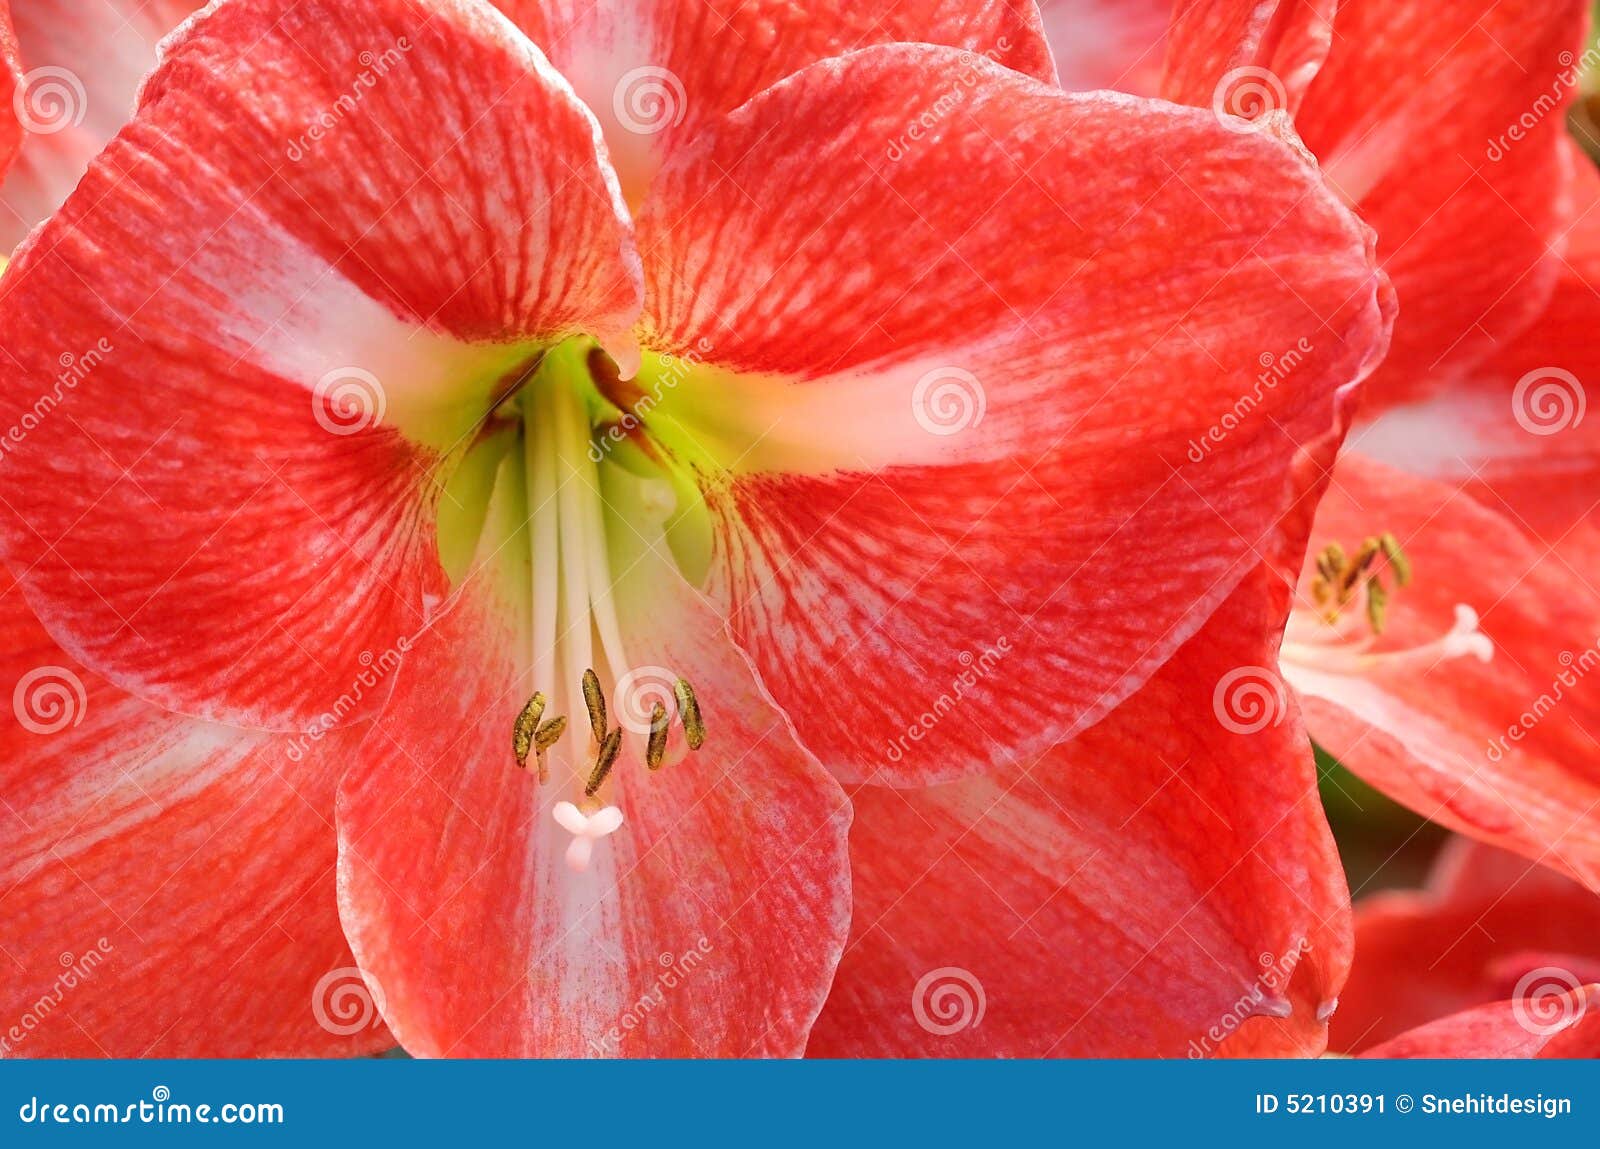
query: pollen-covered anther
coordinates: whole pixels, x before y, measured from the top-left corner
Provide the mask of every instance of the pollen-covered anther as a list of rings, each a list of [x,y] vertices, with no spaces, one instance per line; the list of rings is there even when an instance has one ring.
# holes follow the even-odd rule
[[[706,732],[696,694],[690,683],[682,677],[675,680],[674,688],[680,719],[683,725],[688,745],[691,750],[697,750],[704,744]]]
[[[596,743],[602,743],[607,735],[607,708],[598,676],[591,667],[585,670],[582,677],[582,690],[591,725],[593,736]]]
[[[546,705],[546,698],[541,692],[535,692],[528,700],[515,719],[513,727],[513,750],[516,763],[519,768],[524,768],[534,741],[536,731]]]
[[[1382,635],[1387,623],[1387,608],[1392,594],[1379,569],[1380,558],[1397,587],[1406,587],[1412,581],[1412,569],[1396,537],[1389,531],[1367,538],[1353,556],[1337,542],[1328,543],[1315,557],[1315,574],[1310,585],[1310,595],[1324,622],[1331,626],[1338,623],[1343,612],[1359,598],[1363,600],[1369,627],[1374,635]]]
[[[597,755],[596,762],[584,791],[585,797],[593,798],[604,783],[615,764],[621,750],[622,729],[619,727],[612,730],[604,736]]]
[[[556,803],[552,809],[554,821],[574,836],[565,854],[567,866],[578,873],[586,870],[592,858],[595,843],[619,829],[624,821],[620,809],[609,805],[587,815],[571,802],[563,801]]]
[[[669,728],[669,717],[665,706],[660,702],[656,702],[653,706],[646,750],[646,762],[649,770],[654,771],[660,769],[665,757]]]

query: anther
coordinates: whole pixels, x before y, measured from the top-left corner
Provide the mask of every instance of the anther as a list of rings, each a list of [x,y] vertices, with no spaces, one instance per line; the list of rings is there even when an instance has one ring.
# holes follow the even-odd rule
[[[1374,635],[1381,635],[1385,629],[1388,593],[1383,584],[1376,577],[1367,581],[1367,613],[1369,622]]]
[[[686,679],[678,678],[675,683],[675,693],[678,704],[679,715],[684,727],[687,742],[691,750],[698,750],[705,741],[706,733],[696,695],[691,685]]]
[[[593,798],[605,781],[617,759],[621,748],[621,728],[619,727],[606,734],[600,746],[596,762],[584,791],[585,797]]]
[[[558,742],[565,730],[568,722],[567,717],[563,715],[552,719],[539,727],[534,737],[534,741],[538,750],[542,752],[547,750]]]
[[[603,743],[607,735],[607,714],[605,702],[598,677],[593,669],[585,669],[582,679],[582,689],[594,737],[596,743]]]
[[[546,705],[545,695],[536,691],[529,699],[516,718],[513,729],[513,749],[516,762],[519,768],[525,767],[538,724]]]
[[[666,749],[669,723],[666,707],[659,701],[653,705],[646,754],[646,761],[649,770],[654,771],[660,768],[663,762]]]
[[[1403,552],[1398,541],[1392,533],[1386,532],[1378,540],[1381,549],[1392,571],[1399,586],[1404,587],[1411,583],[1412,571],[1409,561]]]

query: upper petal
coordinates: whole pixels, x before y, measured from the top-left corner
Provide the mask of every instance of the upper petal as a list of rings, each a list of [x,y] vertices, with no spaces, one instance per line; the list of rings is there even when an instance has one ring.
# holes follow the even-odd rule
[[[0,189],[0,248],[9,253],[34,226],[62,205],[95,156],[133,114],[137,84],[155,65],[158,41],[201,5],[192,0],[99,0],[91,5],[62,0],[10,0],[22,64],[21,93],[2,93],[5,108],[19,111],[23,137],[19,161]]]
[[[6,459],[0,474],[0,538],[43,622],[64,645],[129,690],[188,713],[266,726],[301,725],[347,701],[373,653],[418,630],[442,587],[432,528],[447,465],[471,442],[506,373],[567,330],[614,331],[629,322],[638,292],[627,222],[592,119],[532,44],[494,10],[473,0],[448,0],[424,22],[405,0],[355,5],[244,0],[214,7],[185,27],[144,89],[139,114],[93,166],[68,204],[28,242],[4,278],[0,415]]]
[[[597,116],[631,202],[638,202],[663,160],[706,125],[791,73],[824,58],[883,43],[910,41],[948,45],[1047,80],[1055,75],[1033,0],[923,0],[913,5],[890,0],[827,0],[798,6],[788,0],[636,0],[599,4],[581,0],[501,0],[500,4],[546,52]]]
[[[1173,7],[1166,66],[1161,85],[1161,96],[1179,102],[1212,107],[1217,114],[1253,120],[1271,111],[1297,112],[1314,77],[1327,58],[1334,32],[1335,0],[1298,0],[1289,4],[1276,0],[1182,0]]]
[[[113,688],[49,640],[7,577],[0,592],[0,695],[12,701],[0,727],[0,998],[6,1028],[0,1031],[0,1052],[23,1057],[99,1056],[124,1057],[325,1056],[373,1051],[393,1044],[350,956],[339,924],[334,891],[333,787],[356,743],[351,735],[275,737],[236,731],[166,713]]]
[[[803,71],[730,116],[663,172],[639,220],[648,286],[644,342],[694,365],[659,398],[658,411],[692,426],[707,456],[705,496],[721,526],[711,583],[768,686],[820,758],[843,776],[910,784],[982,770],[1044,747],[1110,712],[1192,633],[1247,569],[1280,515],[1300,445],[1334,426],[1339,393],[1382,352],[1387,303],[1363,229],[1280,140],[1225,130],[1207,113],[1107,94],[1077,97],[937,48],[901,46],[866,51]],[[934,721],[970,659],[1004,647],[1000,671],[962,689],[988,737]],[[936,109],[926,127],[903,109]]]
[[[808,1052],[825,1056],[1189,1056],[1316,1053],[1350,959],[1348,901],[1338,860],[1319,802],[1310,748],[1288,691],[1273,668],[1272,619],[1281,617],[1281,585],[1263,565],[1140,692],[1077,741],[991,775],[910,792],[865,785],[852,792],[857,817],[850,837],[856,902],[851,941]]]

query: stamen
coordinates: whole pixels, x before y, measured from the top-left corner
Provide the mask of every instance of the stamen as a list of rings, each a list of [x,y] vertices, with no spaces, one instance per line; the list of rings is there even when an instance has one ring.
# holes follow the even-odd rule
[[[649,771],[659,770],[663,762],[666,750],[668,731],[668,716],[665,706],[659,701],[653,705],[646,753],[646,760]]]
[[[605,702],[598,677],[591,667],[584,671],[582,679],[582,690],[596,743],[603,743],[607,736],[607,712]]]
[[[554,718],[540,727],[535,734],[534,741],[539,751],[543,752],[554,746],[563,735],[567,725],[568,719],[565,715]]]
[[[525,767],[538,724],[546,705],[546,698],[541,692],[535,692],[529,699],[516,718],[513,729],[513,749],[516,762],[519,769]]]
[[[698,702],[693,688],[686,679],[678,678],[675,683],[675,693],[678,704],[679,715],[684,727],[687,742],[691,750],[698,750],[705,741],[706,733]]]
[[[1394,574],[1398,585],[1403,588],[1411,583],[1412,571],[1409,560],[1404,554],[1393,533],[1385,532],[1379,539],[1379,545]]]
[[[600,746],[595,766],[584,791],[586,797],[593,797],[604,783],[615,763],[620,752],[622,731],[620,726],[606,734]]]
[[[1381,635],[1385,629],[1388,592],[1377,578],[1368,580],[1366,589],[1367,595],[1367,614],[1373,635]]]

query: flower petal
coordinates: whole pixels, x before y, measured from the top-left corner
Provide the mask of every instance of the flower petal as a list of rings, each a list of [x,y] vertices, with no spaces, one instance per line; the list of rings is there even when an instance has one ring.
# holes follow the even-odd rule
[[[1387,311],[1364,231],[1280,140],[1223,129],[1209,113],[1107,94],[1077,97],[937,48],[900,46],[864,51],[802,72],[745,106],[663,172],[639,221],[649,291],[646,344],[698,364],[658,405],[674,419],[715,412],[701,443],[722,469],[707,479],[706,497],[724,527],[710,587],[730,609],[734,632],[811,749],[842,777],[912,785],[989,769],[1093,723],[1135,690],[1229,592],[1274,526],[1300,446],[1333,426],[1339,391],[1381,354]],[[964,663],[1009,643],[1001,674],[972,685],[969,701],[988,737],[952,725],[926,729]],[[905,138],[906,109],[937,108],[944,119],[920,139]]]
[[[1361,1055],[1367,1058],[1497,1059],[1512,1058],[1567,1059],[1600,1057],[1600,985],[1589,985],[1545,999],[1543,1016],[1531,1016],[1525,1003],[1499,1002],[1464,1011],[1408,1032]]]
[[[1329,752],[1376,787],[1424,816],[1467,834],[1555,867],[1600,890],[1600,774],[1589,733],[1600,724],[1600,698],[1587,675],[1599,665],[1600,597],[1546,550],[1531,545],[1510,522],[1484,509],[1456,487],[1401,474],[1348,451],[1339,460],[1329,492],[1319,507],[1312,549],[1334,542],[1350,545],[1383,531],[1393,531],[1409,560],[1414,580],[1390,596],[1385,634],[1372,652],[1380,656],[1359,671],[1301,659],[1286,645],[1284,673],[1302,695],[1310,732]],[[1476,611],[1495,652],[1488,662],[1425,648],[1448,632],[1461,604]]]
[[[385,989],[387,1021],[409,1052],[437,1056],[795,1056],[825,996],[849,925],[848,803],[827,774],[795,745],[780,717],[764,702],[712,613],[684,589],[680,599],[654,602],[655,620],[623,616],[637,668],[694,681],[711,731],[703,747],[650,773],[626,751],[612,774],[623,825],[594,844],[586,870],[574,873],[562,855],[574,839],[557,827],[551,810],[572,787],[556,770],[544,786],[513,764],[511,722],[532,689],[522,642],[496,621],[505,613],[470,595],[436,622],[404,665],[400,685],[340,790],[340,911],[360,962]]]
[[[1042,0],[1039,6],[1061,86],[1068,90],[1114,89],[1138,95],[1156,95],[1160,85],[1164,48],[1172,6],[1171,0]]]
[[[1563,110],[1577,92],[1577,53],[1586,42],[1587,0],[1485,5],[1475,0],[1398,7],[1383,0],[1345,0],[1338,5],[1332,49],[1296,116],[1296,126],[1334,184],[1354,203],[1379,234],[1379,250],[1403,308],[1389,356],[1369,387],[1369,403],[1387,403],[1412,394],[1491,352],[1497,337],[1525,326],[1538,314],[1554,283],[1558,263],[1550,254],[1569,208],[1567,185],[1570,167]]]
[[[1525,332],[1501,345],[1493,356],[1443,391],[1420,402],[1386,410],[1353,440],[1362,451],[1402,470],[1464,485],[1477,501],[1510,519],[1543,546],[1555,549],[1576,573],[1600,566],[1600,530],[1592,520],[1600,478],[1600,419],[1589,415],[1590,392],[1600,376],[1594,331],[1600,320],[1600,169],[1572,143],[1578,211],[1566,230],[1566,247],[1556,288],[1544,312]]]
[[[1287,690],[1274,671],[1269,618],[1281,617],[1275,577],[1262,566],[1143,689],[1096,728],[1023,767],[917,791],[859,787],[851,845],[856,901],[851,941],[808,1052],[820,1056],[1192,1056],[1316,1052],[1350,958],[1348,904],[1338,860],[1318,799],[1310,747]]]
[[[591,120],[533,46],[493,10],[472,0],[447,0],[426,21],[404,0],[355,5],[244,0],[210,8],[169,44],[165,62],[144,87],[139,115],[92,168],[69,203],[27,243],[4,278],[0,415],[6,458],[0,473],[0,538],[43,622],[64,645],[128,691],[194,715],[276,729],[303,725],[347,696],[371,653],[418,629],[443,585],[432,534],[441,465],[469,442],[505,372],[572,327],[603,331],[628,322],[637,295],[626,223]]]
[[[191,0],[104,0],[88,5],[56,0],[12,0],[10,7],[25,75],[20,76],[21,93],[1,92],[5,108],[21,110],[22,145],[19,161],[0,190],[0,247],[9,253],[36,224],[60,207],[94,158],[132,114],[138,82],[156,65],[156,44],[201,5]]]
[[[940,44],[992,58],[1010,67],[1048,81],[1055,76],[1036,6],[1029,0],[926,0],[912,5],[889,0],[830,0],[798,6],[787,0],[757,0],[712,4],[697,0],[625,0],[619,3],[548,3],[543,0],[505,0],[500,5],[546,52],[601,121],[610,153],[632,202],[639,201],[655,172],[677,146],[694,138],[700,128],[787,76],[819,60],[876,44],[910,41]]]
[[[1173,101],[1211,108],[1218,113],[1253,120],[1273,110],[1296,113],[1313,78],[1325,62],[1333,40],[1335,0],[1297,0],[1292,4],[1274,0],[1184,0],[1175,9],[1160,95]]]
[[[124,694],[80,666],[47,637],[7,578],[0,598],[0,688],[13,706],[0,726],[0,954],[1,1051],[18,1056],[196,1057],[349,1055],[392,1045],[360,981],[339,925],[334,891],[335,837],[331,819],[336,778],[355,745],[349,733],[313,740],[242,733],[171,715]]]
[[[1448,844],[1425,891],[1390,891],[1357,902],[1356,946],[1359,957],[1343,992],[1330,1039],[1331,1048],[1352,1053],[1392,1039],[1411,1029],[1474,1006],[1521,997],[1543,998],[1600,978],[1600,897],[1547,867],[1462,837]]]

